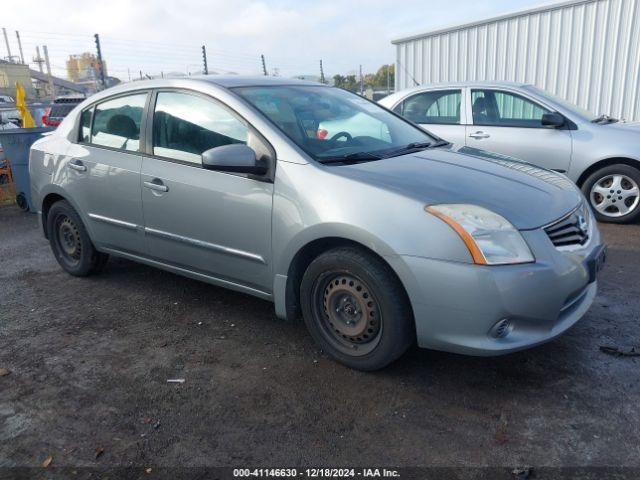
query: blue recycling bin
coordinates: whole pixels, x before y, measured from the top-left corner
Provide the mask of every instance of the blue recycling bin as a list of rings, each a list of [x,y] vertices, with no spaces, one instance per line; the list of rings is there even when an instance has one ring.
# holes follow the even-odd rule
[[[26,211],[35,211],[32,204],[29,175],[29,150],[32,144],[45,133],[55,129],[52,127],[40,127],[36,128],[22,128],[16,129],[0,130],[0,143],[4,150],[4,154],[10,166],[16,193],[16,202],[20,208]]]

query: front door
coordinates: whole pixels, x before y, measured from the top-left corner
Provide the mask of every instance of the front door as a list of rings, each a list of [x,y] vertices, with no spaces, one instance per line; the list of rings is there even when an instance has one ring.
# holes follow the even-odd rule
[[[219,280],[267,292],[271,291],[270,261],[271,257],[271,219],[273,184],[267,176],[260,178],[244,175],[207,170],[202,167],[201,154],[208,149],[233,143],[244,143],[256,150],[258,156],[273,163],[275,156],[269,146],[246,122],[217,101],[203,95],[174,90],[157,92],[154,111],[152,143],[152,155],[144,157],[142,167],[142,199],[149,256],[168,264],[214,277]]]
[[[395,107],[394,111],[438,136],[450,142],[461,145],[465,145],[465,130],[464,123],[461,119],[464,106],[461,89],[445,89],[443,90],[432,90],[418,93],[407,98]]]
[[[542,126],[541,121],[543,114],[550,113],[548,109],[534,101],[512,92],[492,89],[472,89],[471,97],[473,124],[467,127],[466,145],[472,147],[511,156],[545,168],[563,172],[567,171],[570,163],[572,147],[572,139],[570,130]]]
[[[84,217],[95,245],[133,253],[140,253],[145,251],[143,229],[140,176],[142,157],[139,152],[140,134],[143,129],[143,113],[148,93],[143,92],[110,99],[89,108],[81,113],[81,127],[79,143],[72,144],[67,153],[67,162],[63,170],[65,186]]]

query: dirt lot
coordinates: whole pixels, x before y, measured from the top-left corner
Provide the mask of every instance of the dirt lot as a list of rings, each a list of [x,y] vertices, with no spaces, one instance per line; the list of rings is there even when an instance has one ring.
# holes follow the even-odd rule
[[[640,466],[640,359],[606,355],[599,346],[640,346],[640,226],[601,226],[610,249],[609,262],[601,276],[600,293],[589,313],[575,328],[554,342],[529,351],[498,358],[474,358],[416,349],[382,372],[367,374],[349,370],[322,356],[301,325],[279,321],[267,302],[122,260],[111,260],[103,274],[82,280],[62,273],[40,233],[35,216],[19,212],[15,207],[0,207],[0,367],[11,371],[0,378],[0,467],[39,466],[51,454],[54,466],[295,466],[397,465],[408,466]],[[167,384],[170,378],[185,378],[184,384]]]

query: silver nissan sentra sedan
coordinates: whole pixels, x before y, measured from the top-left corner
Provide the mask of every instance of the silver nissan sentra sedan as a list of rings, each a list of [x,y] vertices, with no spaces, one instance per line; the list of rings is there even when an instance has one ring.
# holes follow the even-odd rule
[[[580,190],[563,175],[506,157],[447,143],[372,102],[348,92],[318,84],[286,79],[211,76],[207,77],[136,82],[105,90],[81,103],[53,133],[33,144],[30,161],[32,193],[46,237],[58,262],[70,275],[83,276],[99,271],[111,254],[273,301],[278,317],[294,319],[301,315],[312,336],[329,356],[351,367],[364,370],[380,369],[401,355],[416,340],[421,347],[475,355],[492,355],[516,351],[550,340],[568,329],[586,313],[596,295],[598,271],[606,254],[595,220]],[[349,127],[329,137],[318,135],[319,124],[339,120]],[[362,135],[359,120],[379,126]]]

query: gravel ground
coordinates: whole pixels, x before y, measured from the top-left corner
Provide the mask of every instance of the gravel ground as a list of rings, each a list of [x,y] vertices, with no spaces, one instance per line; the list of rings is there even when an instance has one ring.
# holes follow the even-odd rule
[[[607,356],[599,346],[640,347],[640,226],[601,225],[610,250],[609,261],[600,278],[600,292],[588,315],[560,339],[532,350],[497,358],[476,358],[416,349],[380,373],[359,373],[332,362],[320,353],[301,324],[277,320],[270,303],[123,260],[112,259],[102,274],[84,279],[70,277],[58,267],[33,215],[20,213],[15,207],[0,207],[0,367],[11,372],[0,377],[0,467],[39,466],[50,455],[54,466],[92,467],[139,466],[305,466],[388,465],[411,466],[640,466],[640,358]],[[184,384],[167,384],[172,378],[185,378]]]

